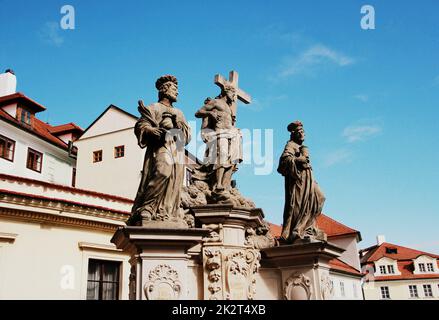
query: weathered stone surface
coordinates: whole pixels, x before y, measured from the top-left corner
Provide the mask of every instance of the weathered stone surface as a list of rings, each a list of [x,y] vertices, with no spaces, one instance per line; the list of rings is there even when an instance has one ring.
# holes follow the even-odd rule
[[[291,275],[287,280],[285,284],[284,291],[284,299],[289,300],[310,300],[313,292],[312,284],[310,278],[303,274],[298,272]]]
[[[243,160],[242,149],[242,135],[240,130],[235,126],[236,120],[236,116],[237,98],[246,103],[250,103],[251,97],[238,88],[238,73],[231,71],[229,82],[219,75],[215,76],[215,83],[220,86],[221,92],[216,98],[208,98],[204,101],[204,105],[195,113],[195,116],[202,119],[201,135],[203,140],[206,144],[206,150],[203,164],[196,169],[192,177],[195,181],[200,181],[207,184],[207,188],[201,184],[196,185],[199,190],[205,195],[207,203],[231,204],[237,206],[244,206],[250,208],[255,208],[253,202],[243,197],[232,183],[232,174],[238,170],[238,164]]]
[[[283,226],[281,237],[284,242],[291,243],[298,239],[313,239],[324,240],[325,236],[316,226],[316,217],[321,214],[325,198],[314,178],[308,149],[303,143],[305,139],[305,134],[302,123],[299,120],[288,124],[288,129],[291,133],[291,138],[287,143],[279,161],[279,165],[277,171],[285,177],[285,189],[286,199],[284,207]]]
[[[141,115],[135,126],[135,133],[137,137],[139,146],[146,149],[145,158],[141,180],[132,211],[133,217],[127,222],[131,225],[147,225],[154,221],[166,222],[161,226],[170,228],[177,227],[187,227],[183,212],[180,208],[181,187],[184,179],[184,146],[189,142],[191,134],[190,129],[182,112],[173,106],[178,97],[177,79],[173,76],[167,75],[159,78],[156,82],[156,87],[159,92],[159,101],[146,107],[140,100],[138,109]],[[157,227],[154,223],[152,227]]]

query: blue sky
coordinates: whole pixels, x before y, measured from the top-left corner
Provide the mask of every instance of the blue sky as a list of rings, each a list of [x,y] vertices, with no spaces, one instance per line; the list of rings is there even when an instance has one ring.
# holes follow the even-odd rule
[[[255,201],[271,221],[281,224],[283,205],[283,179],[276,171],[277,160],[288,138],[286,124],[298,118],[304,122],[315,175],[327,198],[324,210],[326,214],[362,232],[361,248],[373,244],[377,234],[386,234],[387,241],[439,253],[439,168],[438,134],[439,120],[439,25],[437,21],[438,1],[254,1],[137,1],[42,1],[0,0],[0,69],[13,68],[18,78],[18,90],[46,106],[48,110],[39,116],[54,125],[72,121],[85,128],[111,103],[135,114],[138,98],[150,103],[156,99],[155,78],[170,72],[178,77],[180,94],[178,105],[190,120],[206,97],[217,95],[218,87],[213,84],[213,76],[218,73],[225,75],[232,69],[239,71],[241,87],[253,97],[253,105],[238,107],[238,127],[274,130],[274,169],[271,175],[254,175],[254,165],[242,165],[236,177],[241,192]],[[60,9],[65,3],[75,7],[75,30],[60,30]],[[365,4],[373,5],[376,12],[376,30],[362,30],[360,7]]]

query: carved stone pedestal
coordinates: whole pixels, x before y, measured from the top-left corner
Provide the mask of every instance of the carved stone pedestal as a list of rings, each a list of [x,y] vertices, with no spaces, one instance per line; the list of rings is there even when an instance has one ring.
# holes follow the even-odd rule
[[[202,242],[203,237],[205,237],[209,234],[209,230],[203,229],[178,229],[150,228],[129,226],[118,229],[111,240],[118,248],[130,253],[131,257],[130,262],[131,266],[130,283],[130,299],[135,300],[145,300],[170,299],[174,300],[191,298],[189,295],[190,280],[189,267],[191,256],[187,251]]]
[[[303,241],[288,245],[282,245],[278,247],[269,248],[261,250],[262,259],[261,264],[263,268],[272,269],[278,269],[280,272],[280,280],[282,284],[282,298],[289,300],[328,300],[332,298],[333,286],[329,278],[329,260],[339,257],[344,250],[330,243],[323,241]]]
[[[230,205],[206,205],[192,208],[196,223],[210,230],[209,236],[204,238],[202,250],[203,256],[203,267],[204,299],[209,300],[238,299],[245,300],[254,298],[256,287],[255,281],[259,266],[260,253],[253,243],[248,241],[248,231],[257,229],[264,225],[262,209],[255,209],[237,208]]]

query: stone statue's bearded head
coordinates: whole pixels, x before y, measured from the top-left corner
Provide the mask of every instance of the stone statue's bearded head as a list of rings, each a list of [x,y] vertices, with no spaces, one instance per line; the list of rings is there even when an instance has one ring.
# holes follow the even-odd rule
[[[305,133],[302,122],[298,121],[293,121],[295,122],[290,123],[287,128],[288,130],[291,134],[291,140],[299,144],[301,144],[304,142],[305,138]]]
[[[177,101],[178,91],[178,83],[177,78],[171,75],[165,75],[156,80],[156,84],[155,84],[158,91],[159,96],[159,100],[162,100],[164,98],[168,98],[171,102],[175,102]]]
[[[234,87],[230,85],[225,85],[222,91],[222,95],[227,97],[230,102],[232,102],[236,100],[236,91],[235,87]]]

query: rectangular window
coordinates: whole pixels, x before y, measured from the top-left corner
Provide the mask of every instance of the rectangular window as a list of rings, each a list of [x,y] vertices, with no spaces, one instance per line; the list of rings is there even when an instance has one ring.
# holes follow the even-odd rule
[[[394,266],[392,265],[388,265],[388,273],[390,274],[394,274],[395,273],[394,270]]]
[[[102,150],[97,150],[99,151],[94,151],[93,154],[93,161],[94,163],[99,162],[103,161],[102,160],[102,156],[103,154]]]
[[[90,259],[88,269],[87,294],[87,300],[119,300],[119,284],[120,262],[109,261],[99,260]]]
[[[42,168],[42,164],[43,154],[37,151],[30,148],[28,148],[27,163],[27,168],[37,172],[41,173]]]
[[[425,265],[424,263],[420,263],[419,266],[420,273],[421,272],[426,272]]]
[[[424,293],[425,297],[433,297],[432,290],[432,289],[431,285],[423,285]]]
[[[345,290],[344,283],[342,282],[340,282],[340,288],[341,296],[344,297],[345,295]]]
[[[14,157],[15,145],[15,141],[12,140],[1,135],[0,136],[0,157],[7,160],[12,161],[13,161]]]
[[[387,273],[386,270],[386,266],[380,266],[380,273],[382,274],[386,274]]]
[[[22,109],[21,110],[21,115],[20,119],[22,123],[29,125],[31,125],[31,113],[29,111]]]
[[[434,272],[434,270],[433,263],[427,263],[427,268],[428,272]]]
[[[116,146],[114,149],[114,157],[117,158],[124,157],[124,145],[120,146]]]
[[[387,286],[379,288],[381,289],[381,298],[384,299],[390,299],[390,297],[389,288]]]
[[[417,287],[416,285],[409,285],[409,290],[410,298],[418,298],[418,294]]]
[[[357,290],[357,286],[356,283],[353,283],[353,294],[356,299],[358,296]]]

